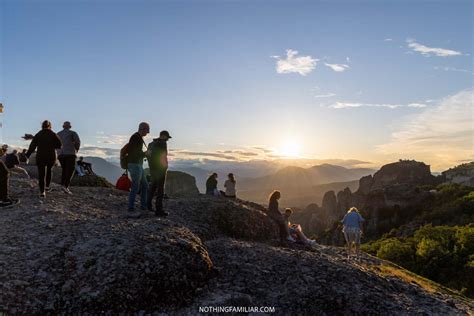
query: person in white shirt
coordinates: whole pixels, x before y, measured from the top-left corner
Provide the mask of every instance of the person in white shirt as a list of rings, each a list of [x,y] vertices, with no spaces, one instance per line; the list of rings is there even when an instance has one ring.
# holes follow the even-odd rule
[[[228,179],[226,180],[224,184],[225,190],[225,197],[232,198],[236,198],[236,188],[235,190],[236,185],[236,181],[232,172],[228,174]]]

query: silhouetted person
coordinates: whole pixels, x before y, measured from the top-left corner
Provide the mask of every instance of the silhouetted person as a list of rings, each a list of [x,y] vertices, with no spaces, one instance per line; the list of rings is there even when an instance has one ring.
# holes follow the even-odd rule
[[[169,214],[163,210],[163,204],[164,190],[168,165],[168,157],[167,142],[171,137],[168,131],[161,131],[159,138],[154,139],[148,146],[148,160],[151,178],[151,184],[148,199],[147,206],[150,211],[153,211],[152,204],[152,200],[156,193],[156,204],[155,214],[158,216],[166,216]]]
[[[302,230],[301,225],[297,224],[293,224],[290,222],[290,218],[292,213],[293,212],[291,208],[286,208],[284,213],[283,216],[285,223],[288,229],[289,234],[292,238],[301,242],[306,245],[312,246],[316,244],[315,240],[310,239],[304,234]]]
[[[217,180],[218,176],[217,173],[212,173],[208,178],[206,182],[206,194],[209,195],[217,196],[218,195],[217,186],[218,182]]]
[[[281,195],[280,191],[273,191],[270,196],[269,199],[268,216],[276,222],[279,227],[280,235],[280,240],[282,244],[286,244],[286,240],[294,242],[296,241],[289,235],[288,231],[288,227],[284,220],[283,216],[279,210],[279,206],[278,201],[280,199]]]
[[[20,164],[28,164],[28,157],[26,156],[27,150],[28,149],[23,149],[21,153],[19,153],[19,160]]]
[[[15,205],[21,202],[17,199],[10,198],[8,195],[9,177],[9,173],[8,169],[3,161],[3,160],[0,159],[0,209],[2,209],[10,207]],[[0,157],[2,157],[5,153],[6,152],[2,149],[4,148],[0,148]]]
[[[138,131],[131,136],[128,145],[128,154],[127,158],[128,164],[128,170],[131,178],[132,184],[129,196],[128,207],[128,217],[132,218],[136,218],[142,215],[138,212],[135,212],[134,207],[137,193],[140,189],[141,197],[141,209],[146,211],[147,207],[148,181],[147,182],[143,167],[143,161],[146,155],[143,149],[144,142],[143,137],[147,135],[150,131],[149,123],[143,122],[139,124]]]
[[[18,153],[18,151],[14,149],[12,153],[6,155],[5,160],[5,164],[9,170],[10,171],[23,174],[27,176],[28,178],[30,177],[27,171],[23,168],[18,165],[20,165],[20,161]]]
[[[62,148],[57,152],[59,153],[58,158],[62,168],[62,172],[61,183],[63,191],[68,194],[72,194],[69,188],[71,180],[74,174],[76,162],[76,155],[80,148],[80,138],[76,132],[71,130],[71,123],[67,120],[63,125],[63,130],[57,133],[62,143]]]
[[[36,158],[36,162],[38,170],[38,174],[40,193],[40,198],[44,198],[46,196],[45,192],[50,191],[50,187],[52,175],[52,169],[57,160],[56,149],[60,149],[62,145],[60,140],[56,133],[51,130],[52,127],[49,121],[45,120],[42,124],[42,130],[37,133],[33,138],[28,149],[27,155],[28,159],[34,151],[37,150]]]

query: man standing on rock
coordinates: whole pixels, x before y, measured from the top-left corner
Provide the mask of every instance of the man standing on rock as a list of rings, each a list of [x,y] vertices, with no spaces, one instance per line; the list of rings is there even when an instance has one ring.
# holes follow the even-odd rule
[[[127,157],[128,167],[132,183],[128,203],[128,218],[137,218],[141,216],[140,212],[136,212],[134,208],[136,196],[139,190],[141,191],[141,210],[147,210],[147,202],[148,184],[143,167],[143,161],[147,154],[143,150],[144,141],[143,139],[150,131],[149,123],[143,122],[139,124],[139,130],[131,136],[128,145],[128,153]]]
[[[166,177],[168,166],[168,159],[167,142],[171,137],[168,131],[161,131],[159,138],[154,139],[148,146],[148,160],[151,178],[151,185],[147,203],[148,210],[153,211],[152,204],[152,200],[156,192],[156,205],[155,214],[158,216],[168,216],[167,212],[163,211],[163,200]]]
[[[77,133],[71,130],[71,123],[67,120],[63,125],[63,130],[57,133],[61,141],[62,145],[61,149],[58,150],[58,159],[61,165],[62,171],[61,183],[63,191],[68,194],[72,194],[73,193],[69,190],[69,186],[74,173],[76,161],[76,155],[80,148],[80,139]]]

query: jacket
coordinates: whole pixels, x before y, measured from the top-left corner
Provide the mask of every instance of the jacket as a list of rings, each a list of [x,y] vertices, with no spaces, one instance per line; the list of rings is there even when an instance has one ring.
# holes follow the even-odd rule
[[[31,142],[27,154],[28,159],[34,151],[37,150],[36,159],[36,164],[54,164],[56,161],[56,149],[60,149],[62,145],[61,141],[56,133],[49,129],[43,129],[37,133],[34,137]]]
[[[143,152],[143,148],[144,142],[142,136],[137,132],[131,136],[131,137],[128,144],[128,163],[143,164],[143,160],[145,157],[145,152]]]
[[[162,174],[167,172],[168,166],[168,157],[167,142],[159,138],[156,138],[149,144],[147,154],[148,152],[148,160],[150,171],[150,173],[155,174]]]
[[[64,155],[62,156],[71,155],[76,156],[76,153],[79,151],[81,142],[79,137],[77,133],[68,129],[63,129],[63,130],[57,133],[61,141],[62,145],[62,146],[60,150],[58,150],[58,154],[59,156]]]

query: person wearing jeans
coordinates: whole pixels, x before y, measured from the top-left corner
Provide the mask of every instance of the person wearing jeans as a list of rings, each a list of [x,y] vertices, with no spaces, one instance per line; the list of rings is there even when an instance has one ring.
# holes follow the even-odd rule
[[[80,139],[77,133],[71,130],[71,123],[67,120],[63,125],[63,130],[57,133],[62,143],[62,147],[59,151],[58,159],[61,165],[62,169],[61,185],[63,186],[63,191],[68,194],[72,194],[73,193],[69,190],[69,186],[74,173],[76,162],[76,155],[80,148]]]
[[[138,218],[141,214],[134,210],[135,201],[138,190],[140,189],[141,195],[141,210],[147,210],[147,202],[148,184],[143,168],[143,161],[146,155],[143,149],[144,142],[143,137],[147,135],[150,131],[149,123],[143,122],[139,124],[139,130],[132,135],[128,143],[127,162],[132,184],[130,194],[129,192],[128,207],[128,218]]]

